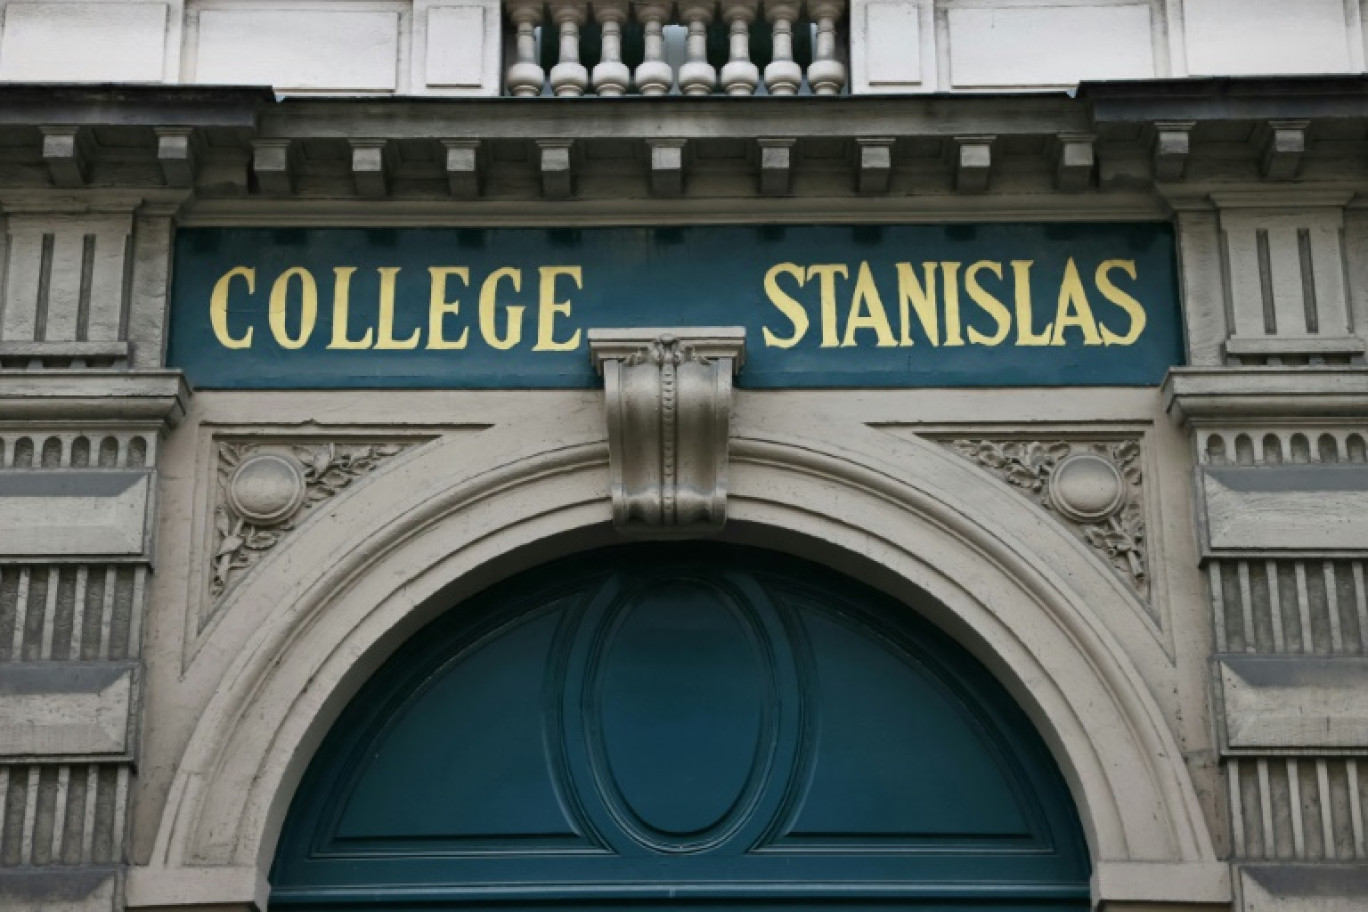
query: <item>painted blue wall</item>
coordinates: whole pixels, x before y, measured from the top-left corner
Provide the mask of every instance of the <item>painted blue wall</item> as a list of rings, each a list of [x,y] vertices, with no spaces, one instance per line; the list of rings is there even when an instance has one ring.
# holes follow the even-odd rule
[[[908,226],[768,226],[548,229],[191,229],[180,232],[176,251],[169,358],[199,388],[554,388],[595,386],[583,331],[592,327],[744,325],[749,360],[737,383],[754,388],[1124,385],[1155,385],[1183,357],[1172,230],[1166,223]],[[316,302],[306,315],[306,293]]]
[[[1090,864],[1073,802],[1050,755],[1020,709],[979,663],[908,608],[845,577],[800,561],[750,549],[676,544],[616,549],[547,566],[453,608],[399,650],[350,703],[314,759],[291,806],[272,873],[272,908],[393,909],[427,901],[441,908],[528,907],[552,901],[719,909],[805,905],[829,909],[888,904],[985,912],[1086,910]]]

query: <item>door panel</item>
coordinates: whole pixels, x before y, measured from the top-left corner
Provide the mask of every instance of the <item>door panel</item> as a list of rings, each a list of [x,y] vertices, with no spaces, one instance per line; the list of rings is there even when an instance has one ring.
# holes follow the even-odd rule
[[[904,605],[824,568],[755,549],[675,544],[625,547],[549,565],[456,606],[399,650],[350,703],[314,758],[291,806],[273,869],[272,907],[347,909],[519,907],[569,901],[720,908],[800,903],[828,910],[888,903],[933,908],[1086,909],[1089,862],[1074,807],[1056,766],[1018,707],[975,659]]]

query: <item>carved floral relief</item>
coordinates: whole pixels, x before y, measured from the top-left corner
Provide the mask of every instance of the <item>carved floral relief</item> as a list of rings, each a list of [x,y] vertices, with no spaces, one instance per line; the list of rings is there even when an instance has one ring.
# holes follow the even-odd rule
[[[218,471],[218,495],[214,513],[214,542],[210,592],[211,601],[217,604],[241,577],[306,519],[317,504],[333,497],[411,445],[407,443],[324,443],[294,444],[220,441],[217,445]]]
[[[1142,494],[1141,448],[1137,439],[1110,442],[960,439],[948,443],[955,450],[1026,494],[1081,538],[1145,599],[1149,597],[1146,533]]]

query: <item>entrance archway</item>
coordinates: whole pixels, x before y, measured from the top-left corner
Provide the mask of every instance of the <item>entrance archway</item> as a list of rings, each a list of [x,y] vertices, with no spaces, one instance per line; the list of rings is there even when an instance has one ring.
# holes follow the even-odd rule
[[[1069,784],[1089,841],[1094,907],[1164,902],[1174,909],[1230,902],[1229,869],[1217,858],[1179,746],[1129,652],[1154,646],[1121,582],[1064,528],[1043,522],[1026,498],[983,482],[977,471],[941,446],[847,425],[839,448],[798,436],[796,424],[838,424],[840,415],[793,413],[793,428],[741,424],[732,434],[727,540],[781,549],[854,574],[909,604],[922,592],[917,608],[991,670],[1033,721]],[[546,443],[544,420],[482,435],[480,448],[458,436],[423,446],[397,471],[379,476],[335,503],[329,518],[284,543],[227,599],[199,654],[223,657],[219,664],[199,660],[184,674],[192,686],[214,688],[171,775],[149,862],[130,871],[132,908],[184,907],[187,894],[211,908],[265,908],[270,891],[267,875],[287,809],[305,768],[343,707],[399,645],[456,599],[548,560],[617,540],[609,527],[607,448],[598,436]]]
[[[308,768],[283,827],[272,875],[271,907],[374,911],[408,904],[529,906],[562,901],[730,905],[928,903],[937,908],[1068,910],[1088,908],[1090,867],[1084,834],[1067,786],[1044,743],[1005,689],[963,648],[893,598],[825,568],[756,548],[657,544],[613,549],[557,562],[515,577],[450,610],[398,650],[343,711]]]

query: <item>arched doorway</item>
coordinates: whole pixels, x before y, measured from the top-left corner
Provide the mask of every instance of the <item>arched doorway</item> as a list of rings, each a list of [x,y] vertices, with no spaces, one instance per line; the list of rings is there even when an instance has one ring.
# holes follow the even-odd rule
[[[1076,811],[1057,767],[1025,716],[998,683],[958,645],[889,597],[816,565],[756,549],[710,545],[657,544],[618,548],[551,564],[501,584],[446,613],[399,649],[344,710],[306,772],[286,818],[272,873],[271,907],[325,909],[524,907],[560,903],[776,908],[797,903],[830,909],[882,904],[1048,912],[1088,908],[1089,861]]]

